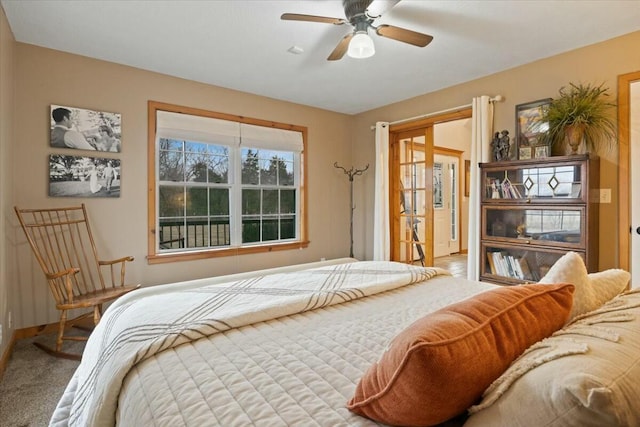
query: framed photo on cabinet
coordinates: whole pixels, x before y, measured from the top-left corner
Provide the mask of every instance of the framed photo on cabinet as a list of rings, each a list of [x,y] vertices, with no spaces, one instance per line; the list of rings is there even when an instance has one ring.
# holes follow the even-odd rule
[[[550,149],[549,145],[539,145],[535,146],[535,157],[536,159],[549,157],[550,153]]]
[[[547,98],[531,102],[517,105],[516,106],[515,140],[519,159],[532,158],[538,158],[537,153],[542,155],[542,150],[538,153],[537,146],[541,143],[541,137],[548,129],[548,123],[541,122],[544,111],[549,105],[551,98]],[[536,147],[529,150],[520,150],[524,147]],[[529,157],[521,157],[521,155],[527,156],[528,153]]]
[[[530,146],[520,146],[518,149],[518,159],[522,159],[523,160],[532,158],[532,147]]]

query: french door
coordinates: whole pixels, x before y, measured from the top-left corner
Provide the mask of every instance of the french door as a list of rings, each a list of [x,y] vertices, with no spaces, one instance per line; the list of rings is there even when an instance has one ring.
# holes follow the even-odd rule
[[[391,195],[390,199],[392,216],[391,235],[392,248],[391,249],[391,260],[412,264],[433,265],[433,126],[425,128],[392,134],[391,141],[391,150],[390,181]]]
[[[391,125],[389,129],[390,152],[389,171],[390,202],[391,260],[413,264],[433,265],[434,231],[434,125],[455,120],[470,118],[472,114],[471,108],[463,108],[455,111],[436,113],[411,121]],[[457,197],[458,202],[456,206],[459,210],[459,197]]]

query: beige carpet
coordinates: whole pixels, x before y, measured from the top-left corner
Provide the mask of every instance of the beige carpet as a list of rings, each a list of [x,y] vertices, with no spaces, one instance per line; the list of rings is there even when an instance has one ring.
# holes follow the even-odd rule
[[[32,427],[47,426],[50,418],[56,405],[73,373],[80,362],[52,357],[33,345],[35,339],[48,344],[55,342],[55,335],[21,340],[17,342],[4,374],[0,383],[0,426],[5,427],[18,427],[27,426]],[[81,352],[84,342],[65,342],[65,351]]]

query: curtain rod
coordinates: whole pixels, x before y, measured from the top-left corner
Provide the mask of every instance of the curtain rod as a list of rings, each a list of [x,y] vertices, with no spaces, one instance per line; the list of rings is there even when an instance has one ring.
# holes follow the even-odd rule
[[[413,117],[397,120],[389,123],[389,125],[393,125],[411,121],[422,119],[451,112],[453,112],[465,109],[472,107],[472,104],[467,104],[443,110],[429,113]],[[490,98],[489,102],[500,102],[504,100],[504,97],[501,95],[497,95],[494,97]],[[371,130],[375,130],[375,125],[371,126]]]

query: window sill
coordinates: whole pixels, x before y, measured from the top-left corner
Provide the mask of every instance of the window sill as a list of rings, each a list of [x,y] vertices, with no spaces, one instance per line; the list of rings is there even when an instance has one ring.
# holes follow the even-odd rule
[[[301,242],[296,242],[266,245],[252,246],[237,248],[213,249],[200,251],[160,254],[151,254],[147,256],[147,264],[157,264],[173,262],[188,261],[222,257],[234,256],[257,253],[261,253],[285,250],[302,249],[308,247],[310,241],[303,241]]]

